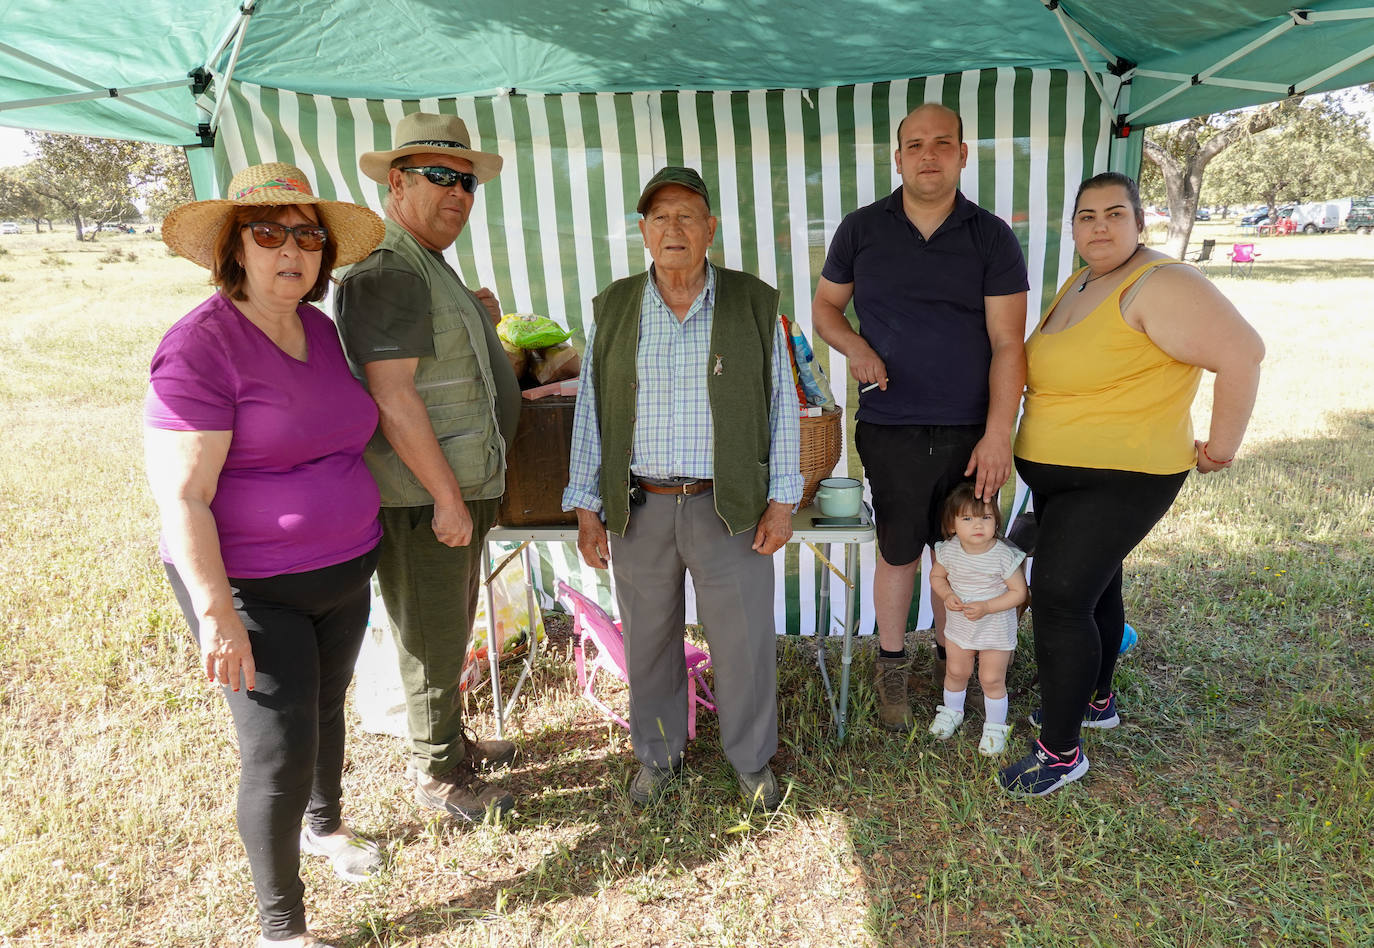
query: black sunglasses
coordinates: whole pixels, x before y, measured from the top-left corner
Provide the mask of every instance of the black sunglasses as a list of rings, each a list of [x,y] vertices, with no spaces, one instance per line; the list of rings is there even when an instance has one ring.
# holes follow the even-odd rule
[[[475,193],[479,183],[477,176],[471,173],[440,166],[415,166],[411,167],[402,167],[400,170],[424,176],[430,183],[443,188],[451,188],[456,184],[461,183],[463,189],[469,193]]]
[[[328,232],[325,227],[318,225],[305,225],[289,226],[270,221],[255,221],[246,223],[243,227],[250,230],[253,240],[258,246],[269,249],[280,248],[285,242],[289,233],[293,237],[299,249],[306,252],[320,252],[328,238]]]

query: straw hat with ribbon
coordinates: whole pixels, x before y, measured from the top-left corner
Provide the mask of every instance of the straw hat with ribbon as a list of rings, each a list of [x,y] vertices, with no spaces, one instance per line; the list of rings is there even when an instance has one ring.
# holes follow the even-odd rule
[[[255,206],[270,208],[291,205],[315,205],[330,242],[336,246],[335,266],[343,266],[364,259],[384,237],[385,225],[376,213],[357,204],[322,199],[314,195],[305,175],[298,167],[283,162],[272,162],[248,167],[238,172],[230,182],[227,199],[197,201],[176,207],[165,219],[162,230],[163,240],[176,254],[212,270],[216,238],[234,207]]]
[[[383,184],[387,184],[390,165],[395,159],[416,154],[441,154],[469,160],[479,181],[484,183],[495,177],[502,169],[503,159],[500,155],[476,151],[470,147],[471,139],[464,121],[454,115],[426,113],[411,113],[400,120],[395,127],[392,151],[365,152],[359,159],[360,169],[371,179]]]

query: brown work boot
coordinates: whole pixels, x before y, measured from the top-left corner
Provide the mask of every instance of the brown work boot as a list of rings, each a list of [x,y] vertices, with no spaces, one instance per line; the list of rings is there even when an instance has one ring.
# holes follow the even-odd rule
[[[915,726],[908,696],[908,661],[907,657],[895,658],[885,658],[880,655],[875,658],[875,685],[878,700],[879,722],[883,728],[894,731],[907,732]]]
[[[488,784],[478,776],[471,760],[465,759],[450,771],[437,777],[419,772],[415,787],[415,799],[418,804],[474,822],[483,820],[489,810],[501,814],[513,809],[514,803],[512,796],[501,788]]]
[[[465,727],[461,736],[464,742],[465,756],[471,762],[477,771],[493,771],[503,766],[510,765],[520,755],[516,745],[511,742],[502,740],[476,740]],[[407,778],[417,780],[424,774],[419,761],[411,756],[406,763]]]
[[[492,770],[512,764],[517,755],[516,745],[509,741],[493,739],[487,740],[476,740],[465,730],[463,734],[466,755],[478,770]]]
[[[945,681],[946,673],[947,659],[941,657],[938,643],[932,643],[932,652],[931,679],[933,684],[939,689],[943,690]]]

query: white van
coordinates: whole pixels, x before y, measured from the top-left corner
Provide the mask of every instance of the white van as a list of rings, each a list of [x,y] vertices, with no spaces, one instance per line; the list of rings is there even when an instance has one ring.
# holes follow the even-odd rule
[[[1325,233],[1334,231],[1340,227],[1342,221],[1341,206],[1336,202],[1316,202],[1298,205],[1293,209],[1292,217],[1297,231],[1306,234]]]

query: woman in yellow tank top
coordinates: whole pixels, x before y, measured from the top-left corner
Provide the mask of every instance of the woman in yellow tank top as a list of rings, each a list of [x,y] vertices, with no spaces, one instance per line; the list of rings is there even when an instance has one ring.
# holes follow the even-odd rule
[[[1201,273],[1140,243],[1144,215],[1135,181],[1124,175],[1108,172],[1085,181],[1078,191],[1072,227],[1076,250],[1087,265],[1069,278],[1026,343],[1028,370],[1024,411],[1013,448],[1018,472],[1031,489],[1038,528],[1032,583],[1034,633],[1043,704],[1030,718],[1042,731],[1025,758],[999,772],[1001,785],[1015,795],[1044,795],[1079,777],[1089,769],[1080,741],[1081,727],[1114,728],[1119,721],[1111,681],[1123,631],[1122,561],[1169,509],[1191,469],[1207,474],[1230,466],[1241,443],[1254,404],[1264,346],[1257,333]],[[1190,411],[1203,369],[1216,373],[1210,429],[1205,441],[1194,441]]]

